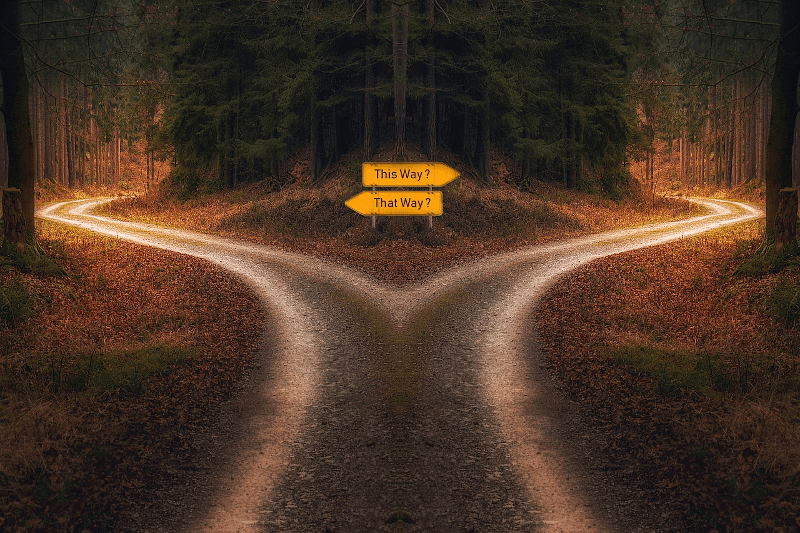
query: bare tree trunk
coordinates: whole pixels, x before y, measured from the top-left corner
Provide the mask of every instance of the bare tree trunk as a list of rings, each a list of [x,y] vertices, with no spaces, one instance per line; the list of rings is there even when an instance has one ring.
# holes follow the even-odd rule
[[[115,184],[118,189],[119,187],[120,178],[121,172],[121,139],[117,130],[116,135],[116,182]]]
[[[27,224],[24,216],[20,190],[16,188],[4,188],[2,191],[2,208],[4,228],[4,241],[15,248],[18,252],[24,252],[26,248],[26,230]]]
[[[757,141],[757,127],[756,118],[757,112],[755,88],[754,82],[751,80],[749,83],[749,91],[751,95],[751,105],[747,106],[748,134],[748,179],[756,178],[756,170],[758,146]]]
[[[325,152],[323,132],[323,113],[318,109],[316,95],[311,102],[310,111],[311,115],[310,140],[311,145],[310,172],[312,179],[318,179],[322,172],[325,160]],[[318,91],[315,86],[314,91]]]
[[[19,7],[18,0],[2,0],[0,7],[0,18],[4,22],[0,26],[0,73],[3,89],[3,110],[5,121],[9,156],[8,173],[8,187],[19,189],[22,214],[25,225],[24,229],[26,237],[35,236],[34,201],[35,166],[28,97],[29,89],[25,68],[22,43],[19,37]]]
[[[487,88],[484,88],[483,106],[480,108],[478,118],[477,143],[476,150],[477,154],[477,164],[479,173],[484,180],[488,180],[491,172],[490,151],[490,100]]]
[[[731,105],[729,108],[729,123],[726,156],[726,160],[725,181],[727,188],[731,188],[733,184],[734,143],[735,139],[735,103],[733,97],[731,100]],[[735,97],[735,86],[732,86],[732,96]]]
[[[230,143],[232,142],[233,130],[232,117],[230,113],[227,113],[224,120],[224,133],[223,131],[225,146],[224,150],[223,171],[223,183],[225,188],[229,189],[233,187],[233,182],[232,163]]]
[[[45,158],[44,145],[45,141],[44,136],[45,127],[44,116],[44,101],[43,90],[41,86],[41,82],[37,81],[33,87],[32,95],[33,111],[31,115],[35,118],[35,123],[32,130],[34,136],[35,150],[36,179],[41,181],[45,174]]]
[[[460,149],[462,160],[466,163],[471,165],[473,161],[472,159],[471,140],[471,119],[468,106],[464,103],[463,108],[463,121],[461,124],[462,128],[460,137],[461,143]]]
[[[379,142],[379,124],[378,109],[374,94],[375,88],[377,83],[373,56],[376,40],[374,36],[370,35],[367,40],[367,49],[365,53],[365,83],[364,114],[364,160],[370,160],[378,150]],[[366,0],[366,25],[369,30],[373,30],[379,0]]]
[[[59,135],[60,157],[59,182],[64,186],[68,185],[67,158],[67,134],[66,127],[67,121],[66,88],[66,80],[62,79],[59,85],[59,96],[60,122]]]
[[[408,25],[408,3],[401,5],[393,4],[391,9],[392,19],[393,63],[393,70],[395,137],[396,157],[400,158],[404,157],[405,143],[406,103],[408,85],[407,80]]]
[[[4,188],[7,187],[8,179],[8,167],[7,163],[8,159],[5,123],[3,116],[0,113],[0,188]]]
[[[424,43],[427,48],[425,83],[427,95],[423,104],[423,125],[422,140],[423,150],[428,156],[430,160],[435,160],[436,144],[436,87],[435,64],[435,45],[432,31],[435,21],[434,0],[423,0],[423,12],[425,19],[425,27],[430,32],[425,39]]]
[[[796,124],[795,129],[793,148],[794,153],[792,158],[793,164],[792,174],[793,178],[793,187],[795,188],[800,187],[800,124]]]
[[[796,245],[797,241],[797,222],[798,190],[795,188],[784,188],[779,191],[779,204],[775,223],[774,248],[777,253],[783,252],[785,247]]]
[[[768,136],[770,110],[771,108],[771,100],[769,96],[769,82],[765,81],[762,85],[761,93],[762,91],[761,122],[761,145],[760,152],[761,162],[759,175],[759,179],[765,181],[766,177],[766,148]]]
[[[329,160],[329,167],[339,159],[341,153],[339,132],[340,128],[337,106],[333,105],[329,112],[329,121],[330,125],[328,134],[329,140],[329,148],[328,152]]]
[[[776,226],[778,214],[780,190],[792,186],[791,159],[798,103],[797,98],[797,86],[800,75],[800,4],[794,0],[782,0],[781,38],[777,50],[777,55],[772,85],[772,106],[766,158],[766,234],[768,240],[777,239]],[[780,233],[781,241],[775,241],[776,246],[780,246],[796,238],[796,234]],[[797,196],[794,195],[794,212],[797,212]]]
[[[576,119],[574,113],[570,112],[567,120],[569,144],[569,158],[567,172],[567,187],[571,189],[575,188],[576,184]]]

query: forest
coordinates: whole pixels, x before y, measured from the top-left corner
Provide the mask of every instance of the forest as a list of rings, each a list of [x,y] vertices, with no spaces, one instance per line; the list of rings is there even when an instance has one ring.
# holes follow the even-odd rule
[[[0,531],[303,531],[323,532],[792,531],[800,524],[800,249],[798,244],[800,4],[797,0],[0,0],[0,180],[3,234],[0,238]],[[362,179],[363,168],[448,169],[439,185]],[[416,208],[416,212],[369,212],[376,201]]]
[[[614,194],[630,181],[630,162],[646,163],[640,181],[655,181],[656,160],[678,158],[677,173],[669,179],[688,185],[736,186],[750,181],[767,182],[768,141],[776,72],[796,70],[796,65],[775,69],[779,49],[797,39],[781,29],[781,4],[787,28],[792,29],[793,3],[757,0],[653,0],[543,1],[505,0],[386,2],[379,0],[348,1],[210,2],[77,1],[4,1],[4,20],[18,19],[19,31],[5,27],[3,80],[14,76],[11,57],[21,53],[25,65],[27,106],[32,148],[26,163],[41,188],[51,181],[70,187],[120,185],[120,152],[137,150],[144,156],[146,177],[153,181],[155,159],[169,162],[171,181],[188,196],[199,188],[212,190],[254,180],[268,180],[278,189],[292,178],[280,164],[304,150],[311,176],[318,178],[345,153],[358,149],[368,161],[383,143],[393,143],[399,161],[410,142],[434,161],[440,148],[453,153],[485,179],[490,173],[490,145],[518,160],[512,181],[523,190],[535,179]],[[797,168],[793,113],[775,111],[791,131],[785,162]],[[2,142],[0,180],[8,181],[8,147]],[[17,98],[16,89],[3,106],[8,116]],[[784,176],[774,191],[792,184],[791,176]]]

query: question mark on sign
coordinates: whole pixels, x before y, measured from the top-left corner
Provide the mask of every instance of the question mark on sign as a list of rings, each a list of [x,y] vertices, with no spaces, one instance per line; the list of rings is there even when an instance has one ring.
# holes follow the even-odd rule
[[[431,199],[429,196],[427,199],[426,197],[427,203],[427,207],[430,208],[430,205]]]
[[[425,168],[427,169],[425,169],[426,175],[426,180],[429,179],[430,169]]]

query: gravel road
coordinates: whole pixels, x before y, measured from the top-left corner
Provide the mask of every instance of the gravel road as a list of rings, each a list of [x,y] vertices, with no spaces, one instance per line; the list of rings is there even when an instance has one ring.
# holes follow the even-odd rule
[[[208,451],[205,467],[176,482],[176,487],[139,514],[136,529],[152,531],[400,532],[659,531],[662,514],[639,494],[632,494],[596,466],[596,444],[582,422],[582,413],[568,402],[539,367],[532,318],[537,300],[562,274],[593,259],[677,239],[763,216],[761,211],[741,203],[718,200],[695,200],[708,208],[708,214],[683,221],[608,232],[484,258],[402,286],[380,283],[367,275],[327,261],[253,244],[151,225],[123,222],[90,214],[102,199],[56,203],[37,212],[39,217],[115,237],[207,259],[236,273],[257,292],[270,316],[261,365],[226,408],[209,435],[199,436]]]

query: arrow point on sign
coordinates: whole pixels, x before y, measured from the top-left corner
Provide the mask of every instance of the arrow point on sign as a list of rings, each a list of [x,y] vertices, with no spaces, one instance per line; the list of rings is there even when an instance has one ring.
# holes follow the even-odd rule
[[[369,214],[369,201],[370,195],[367,191],[362,191],[362,192],[352,197],[345,202],[346,206],[356,212],[362,215],[366,215]]]
[[[436,182],[435,186],[442,186],[460,177],[460,172],[453,168],[445,164],[439,163],[435,164],[435,166],[440,168],[436,168]]]

